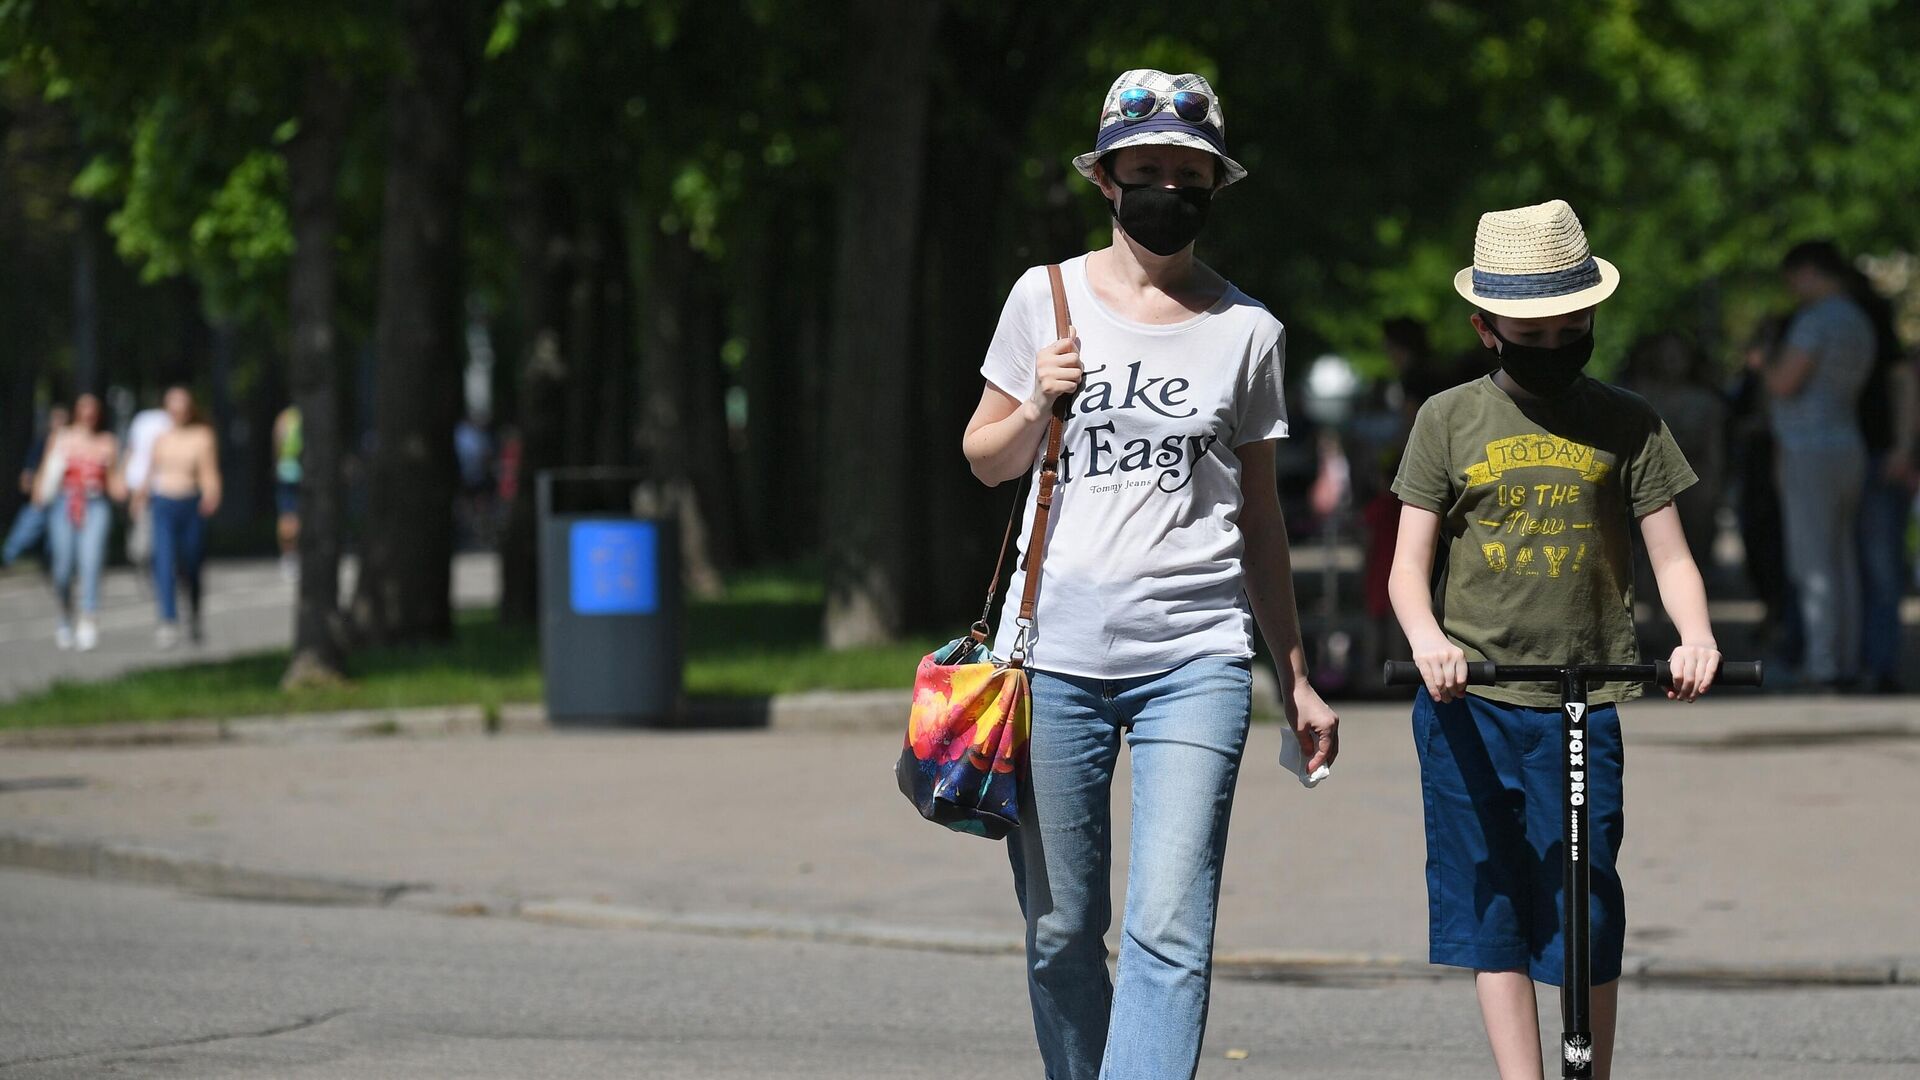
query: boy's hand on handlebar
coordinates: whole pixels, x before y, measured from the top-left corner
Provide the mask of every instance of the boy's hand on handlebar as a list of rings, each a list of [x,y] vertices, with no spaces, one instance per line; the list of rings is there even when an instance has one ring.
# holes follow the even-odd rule
[[[1721,654],[1712,643],[1693,645],[1683,644],[1675,648],[1669,658],[1671,683],[1666,696],[1671,700],[1693,701],[1706,692],[1713,683],[1721,662]]]
[[[1443,636],[1412,643],[1414,661],[1430,694],[1435,701],[1443,703],[1455,700],[1464,695],[1468,675],[1465,655],[1462,649]]]

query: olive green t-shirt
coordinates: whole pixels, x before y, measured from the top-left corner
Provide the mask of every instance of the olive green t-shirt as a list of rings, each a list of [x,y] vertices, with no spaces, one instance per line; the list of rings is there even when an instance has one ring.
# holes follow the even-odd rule
[[[1663,506],[1698,480],[1665,425],[1644,398],[1586,377],[1562,396],[1517,402],[1488,377],[1436,394],[1418,412],[1392,491],[1404,502],[1442,516],[1434,613],[1445,632],[1472,659],[1538,664],[1639,662],[1633,611],[1632,537],[1637,520]],[[1552,708],[1560,703],[1558,687],[1546,683],[1472,687],[1470,692],[1509,704]],[[1589,691],[1594,705],[1638,697],[1638,684],[1607,683]]]

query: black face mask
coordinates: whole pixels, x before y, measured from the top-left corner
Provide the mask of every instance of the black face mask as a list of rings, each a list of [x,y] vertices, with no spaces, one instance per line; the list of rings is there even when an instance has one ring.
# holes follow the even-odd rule
[[[1157,256],[1171,256],[1193,242],[1201,231],[1210,208],[1213,192],[1211,188],[1193,187],[1167,188],[1148,183],[1128,184],[1113,180],[1122,193],[1120,199],[1110,206],[1110,211],[1128,235]]]
[[[1489,321],[1488,328],[1502,347],[1498,352],[1502,368],[1517,386],[1538,397],[1553,397],[1565,392],[1575,384],[1592,355],[1595,341],[1591,326],[1580,338],[1555,347],[1532,346],[1516,344],[1504,339]]]

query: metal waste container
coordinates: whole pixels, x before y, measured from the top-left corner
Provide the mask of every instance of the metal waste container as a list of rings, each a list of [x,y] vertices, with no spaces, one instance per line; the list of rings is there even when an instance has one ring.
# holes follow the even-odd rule
[[[673,722],[681,710],[684,624],[677,522],[669,515],[639,513],[646,479],[638,471],[618,469],[550,469],[537,474],[538,543],[541,595],[541,646],[547,714],[555,725],[647,725]]]

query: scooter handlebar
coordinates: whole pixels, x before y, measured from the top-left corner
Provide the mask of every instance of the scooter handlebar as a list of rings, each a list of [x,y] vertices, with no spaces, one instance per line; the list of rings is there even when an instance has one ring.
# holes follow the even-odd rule
[[[1490,661],[1468,661],[1468,685],[1489,685],[1499,682],[1559,682],[1565,669],[1554,665],[1509,665],[1502,667]],[[1664,687],[1671,684],[1670,664],[1663,660],[1645,664],[1623,665],[1581,665],[1581,669],[1590,681],[1622,681],[1651,683]],[[1722,661],[1715,679],[1716,685],[1757,687],[1763,684],[1764,664],[1760,661]],[[1385,663],[1384,680],[1387,685],[1418,685],[1424,681],[1414,662],[1394,660]]]

